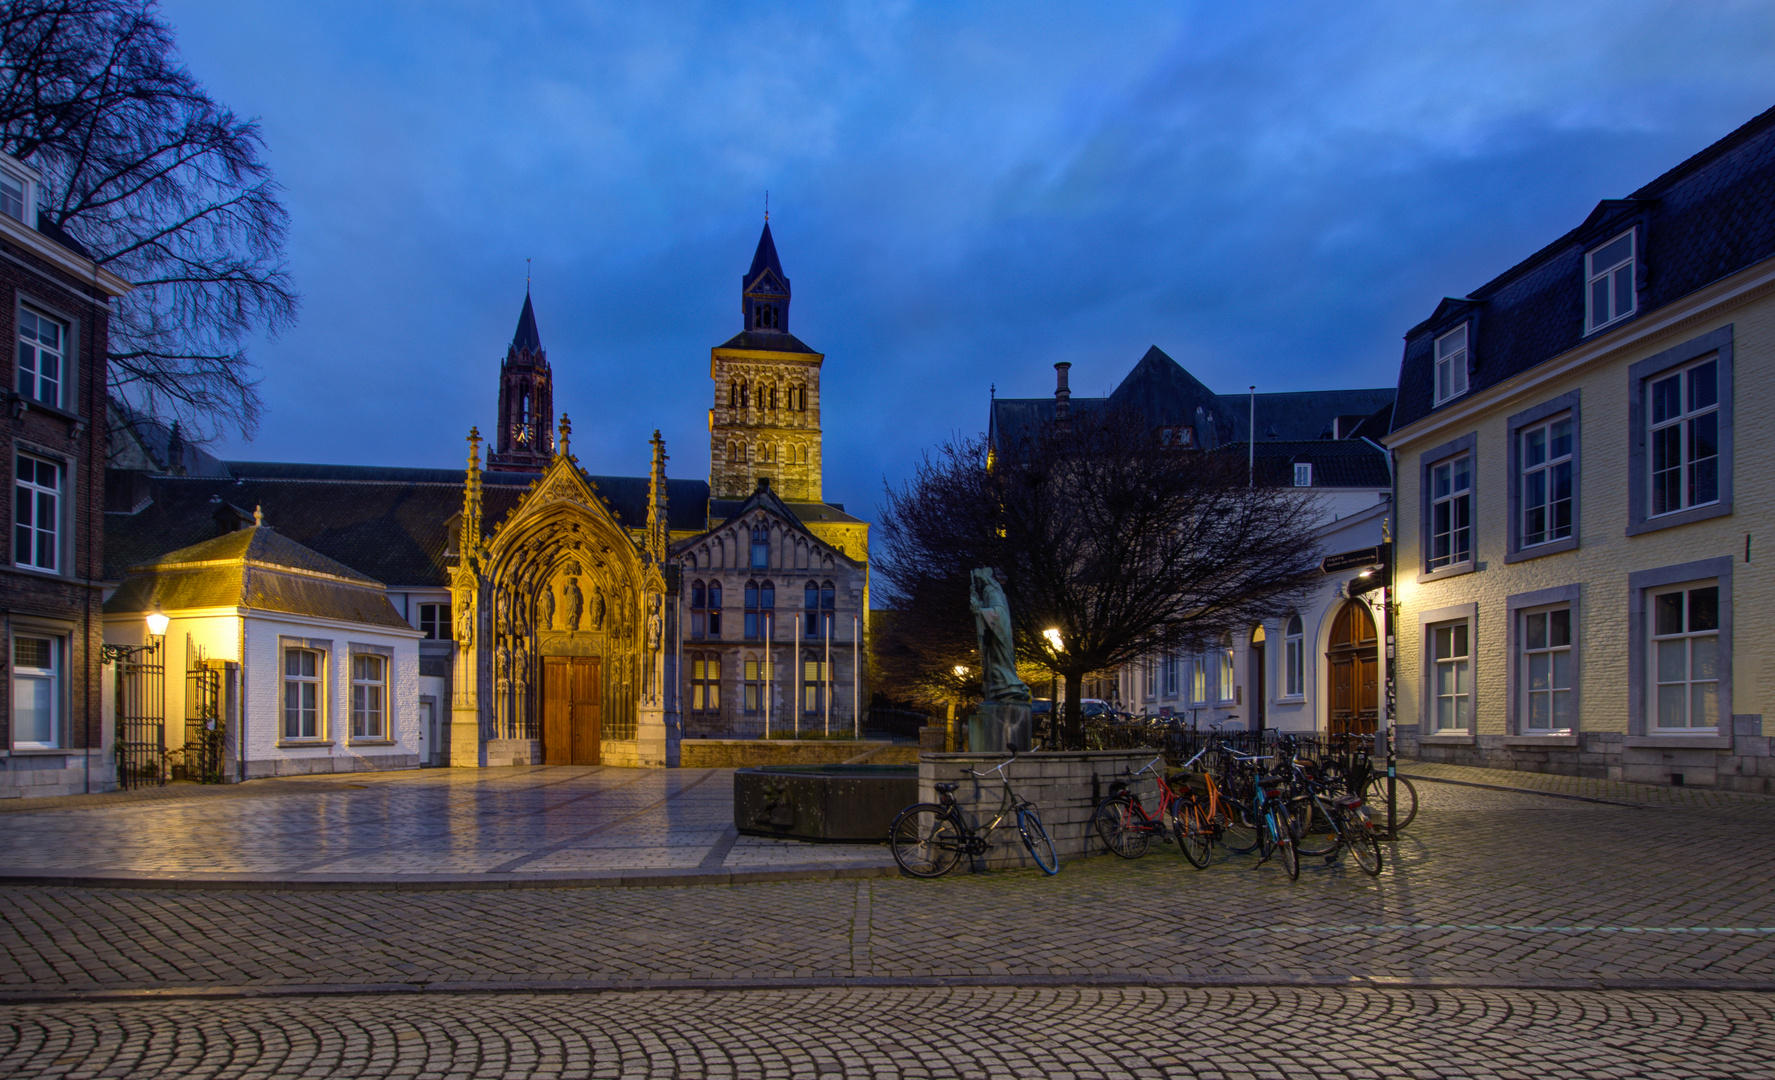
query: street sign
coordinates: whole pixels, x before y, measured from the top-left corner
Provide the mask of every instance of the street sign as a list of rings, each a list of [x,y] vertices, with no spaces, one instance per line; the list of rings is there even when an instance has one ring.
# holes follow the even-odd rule
[[[1390,554],[1390,543],[1325,556],[1321,563],[1322,573],[1329,574],[1338,573],[1350,570],[1387,564]]]

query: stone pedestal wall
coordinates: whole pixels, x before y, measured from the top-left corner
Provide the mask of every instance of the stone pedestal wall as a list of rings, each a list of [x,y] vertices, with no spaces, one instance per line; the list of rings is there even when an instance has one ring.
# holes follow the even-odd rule
[[[1125,768],[1139,769],[1155,757],[1152,751],[1134,753],[1125,751],[1041,752],[1019,756],[1006,769],[1015,792],[1034,804],[1061,860],[1105,852],[1090,823],[1098,802]],[[969,775],[970,768],[985,773],[1006,759],[1007,754],[925,753],[920,757],[919,802],[937,802],[935,783],[955,781],[961,783],[954,794],[966,820],[977,828],[992,819],[999,811],[1004,791],[995,773],[981,781]],[[994,847],[975,864],[977,869],[1000,869],[1035,865],[1019,839],[1012,815],[988,839]],[[1137,789],[1151,799],[1152,785],[1149,781]]]

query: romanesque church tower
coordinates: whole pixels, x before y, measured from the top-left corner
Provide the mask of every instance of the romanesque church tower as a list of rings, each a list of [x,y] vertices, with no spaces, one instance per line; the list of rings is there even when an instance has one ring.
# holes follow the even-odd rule
[[[789,333],[790,284],[781,267],[767,219],[749,270],[742,279],[743,330],[712,350],[711,370],[715,401],[709,415],[711,438],[710,489],[714,499],[744,499],[756,489],[758,479],[768,479],[778,496],[788,502],[823,502],[819,380],[823,357]]]
[[[516,331],[500,370],[497,435],[488,457],[488,471],[541,473],[551,461],[554,449],[552,397],[552,375],[537,330],[531,299],[527,289]]]

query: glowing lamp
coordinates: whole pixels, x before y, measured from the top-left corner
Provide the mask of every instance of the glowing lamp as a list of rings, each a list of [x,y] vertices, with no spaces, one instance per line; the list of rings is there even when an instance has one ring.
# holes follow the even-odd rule
[[[150,635],[157,637],[164,636],[170,621],[169,617],[161,611],[157,603],[155,607],[145,618]]]

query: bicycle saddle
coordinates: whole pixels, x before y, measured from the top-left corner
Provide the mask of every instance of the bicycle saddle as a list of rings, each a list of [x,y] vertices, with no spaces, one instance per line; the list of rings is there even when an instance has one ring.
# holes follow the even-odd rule
[[[939,793],[953,793],[960,785],[956,782],[936,783],[935,790]]]

